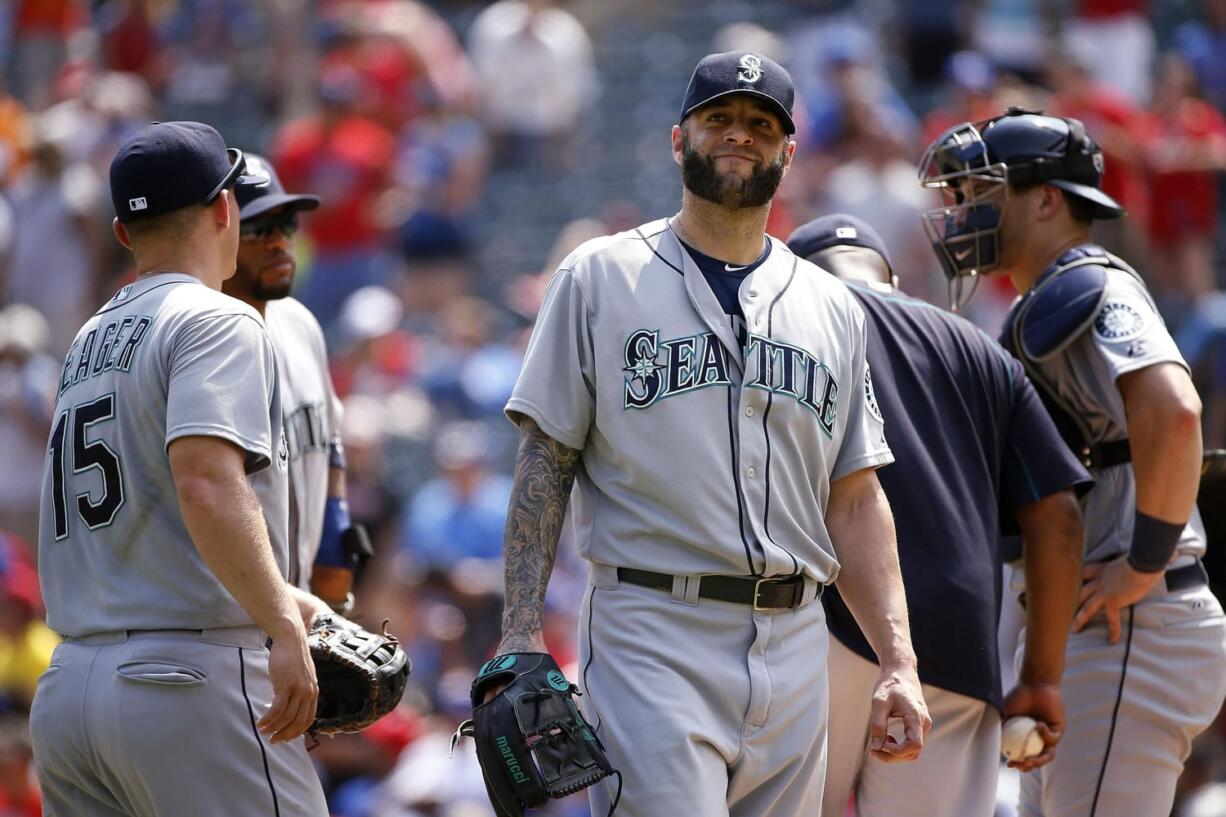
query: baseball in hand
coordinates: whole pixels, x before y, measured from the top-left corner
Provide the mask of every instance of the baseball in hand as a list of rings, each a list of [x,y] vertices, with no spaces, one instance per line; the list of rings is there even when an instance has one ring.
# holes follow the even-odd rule
[[[1021,761],[1041,754],[1044,750],[1045,744],[1037,728],[1037,723],[1034,719],[1024,716],[1015,716],[1007,720],[1002,727],[1001,753],[1008,761]]]

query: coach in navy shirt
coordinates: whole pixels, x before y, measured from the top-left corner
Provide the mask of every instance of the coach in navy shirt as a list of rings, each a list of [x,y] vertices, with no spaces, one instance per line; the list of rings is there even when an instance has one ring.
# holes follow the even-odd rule
[[[866,315],[871,382],[896,461],[877,472],[893,510],[913,641],[933,726],[919,760],[904,765],[865,761],[869,734],[886,728],[869,697],[878,673],[874,655],[834,586],[824,597],[831,632],[829,750],[823,817],[838,817],[854,791],[860,817],[990,816],[994,810],[1002,716],[1027,715],[1039,721],[1046,750],[1018,767],[1028,771],[1049,761],[1064,726],[1059,689],[1066,637],[1078,599],[1083,525],[1076,492],[1088,489],[1091,477],[1071,455],[1019,364],[992,339],[964,319],[900,293],[882,240],[868,224],[847,215],[832,215],[802,226],[788,239],[789,248],[845,281]],[[1001,601],[1001,535],[1021,531],[1027,584],[1027,635],[1018,686],[1002,697],[996,633]]]

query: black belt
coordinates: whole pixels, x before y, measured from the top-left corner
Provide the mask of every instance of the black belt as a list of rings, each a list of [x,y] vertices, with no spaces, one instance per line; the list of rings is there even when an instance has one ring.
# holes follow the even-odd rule
[[[802,604],[804,592],[804,575],[764,578],[717,575],[705,575],[700,578],[698,597],[702,598],[749,605],[758,610],[794,609]],[[655,572],[626,568],[616,568],[620,582],[671,592],[674,585],[674,575]],[[822,588],[820,585],[817,593],[820,598]]]
[[[1170,570],[1165,573],[1166,588],[1170,592],[1209,584],[1209,578],[1203,563],[1198,559],[1191,564]]]
[[[1116,440],[1099,443],[1093,446],[1084,446],[1075,450],[1085,467],[1093,469],[1101,469],[1125,464],[1131,461],[1131,454],[1129,438]]]
[[[1209,584],[1209,578],[1202,561],[1198,559],[1191,564],[1165,571],[1165,583],[1168,593]],[[1019,603],[1025,610],[1026,604],[1026,595],[1023,591],[1019,596]]]

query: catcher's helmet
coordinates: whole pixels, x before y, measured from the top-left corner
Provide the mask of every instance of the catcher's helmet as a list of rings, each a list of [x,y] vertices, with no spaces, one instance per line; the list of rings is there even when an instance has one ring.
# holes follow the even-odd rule
[[[948,278],[952,281],[989,272],[999,262],[999,226],[1007,204],[1009,185],[1049,184],[1091,204],[1093,219],[1112,219],[1124,216],[1124,209],[1100,189],[1104,166],[1103,153],[1078,119],[1054,117],[1013,107],[1004,114],[981,123],[965,123],[952,127],[930,145],[919,166],[922,185],[947,192],[947,205],[925,212],[923,222]]]

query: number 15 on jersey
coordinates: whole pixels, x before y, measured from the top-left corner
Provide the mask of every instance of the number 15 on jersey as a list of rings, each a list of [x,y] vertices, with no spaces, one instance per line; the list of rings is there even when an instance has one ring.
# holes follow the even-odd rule
[[[92,427],[115,418],[115,397],[113,393],[63,411],[58,417],[49,443],[49,453],[52,459],[52,497],[55,541],[62,540],[69,535],[69,510],[67,504],[67,478],[97,469],[102,475],[102,494],[95,500],[90,490],[75,494],[76,512],[91,531],[109,525],[124,502],[123,476],[119,457],[104,441],[89,439]]]

